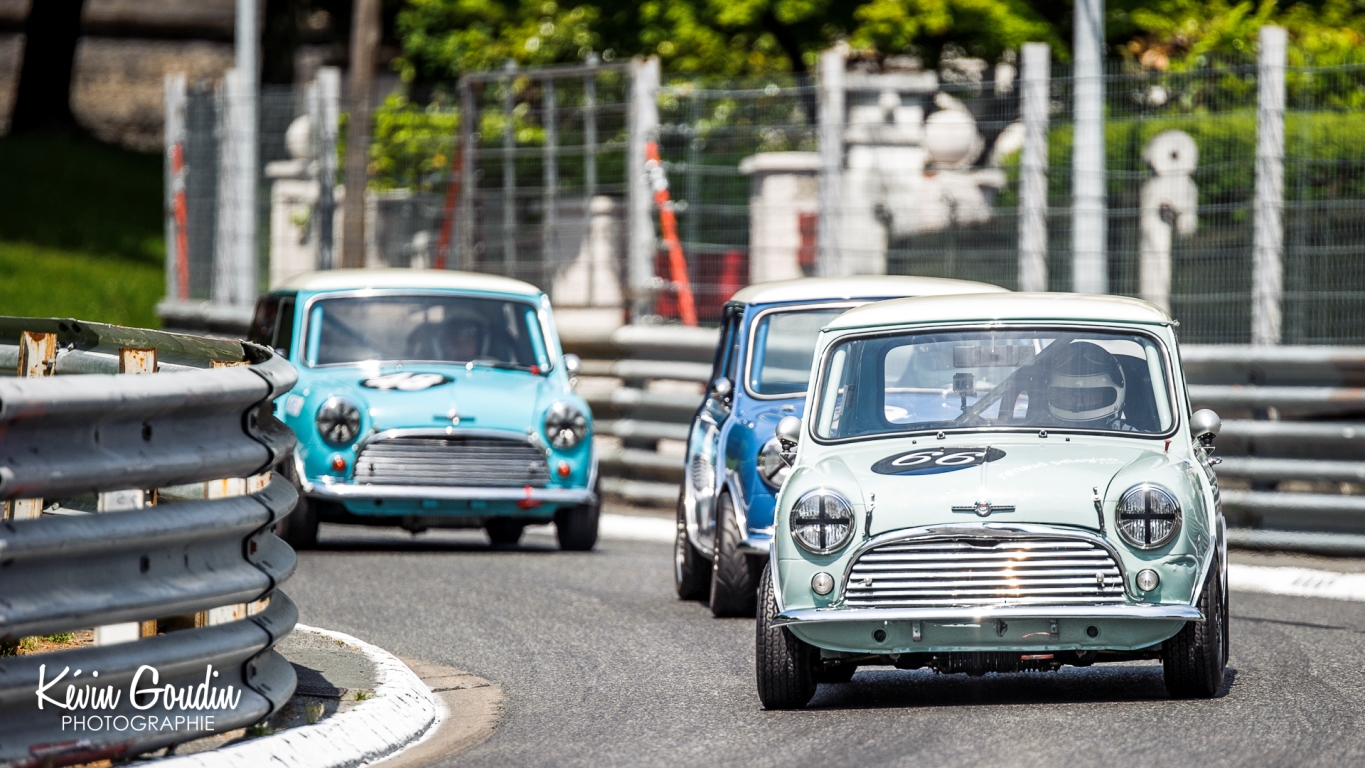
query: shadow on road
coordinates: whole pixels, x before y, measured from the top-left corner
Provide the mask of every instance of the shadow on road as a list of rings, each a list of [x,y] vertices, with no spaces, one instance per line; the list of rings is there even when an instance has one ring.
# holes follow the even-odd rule
[[[903,671],[883,668],[860,669],[850,683],[839,685],[822,685],[808,709],[841,710],[945,707],[975,705],[1008,705],[1109,703],[1169,699],[1163,684],[1162,668],[1159,662],[1137,662],[1080,668],[1064,667],[1058,672],[1024,672],[973,677],[959,674],[941,675],[928,670]],[[1234,685],[1238,672],[1229,666],[1217,699],[1227,696]]]
[[[398,528],[359,526],[327,523],[322,526],[315,552],[472,553],[506,553],[533,554],[556,553],[560,551],[553,537],[529,531],[516,546],[492,546],[482,531],[477,529],[431,529],[416,535]]]

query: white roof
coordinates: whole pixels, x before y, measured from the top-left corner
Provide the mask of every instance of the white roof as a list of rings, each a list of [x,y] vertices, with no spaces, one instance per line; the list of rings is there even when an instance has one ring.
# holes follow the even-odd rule
[[[494,275],[448,270],[434,270],[389,268],[385,269],[342,269],[304,273],[293,277],[278,286],[275,290],[319,291],[374,289],[448,289],[501,293],[537,297],[542,293],[538,288],[522,281]]]
[[[992,284],[970,281],[922,277],[870,275],[832,278],[805,278],[756,284],[742,289],[731,298],[731,302],[749,304],[850,299],[877,299],[971,293],[1000,293],[1008,291]]]
[[[1166,312],[1145,301],[1127,297],[1065,293],[1006,293],[1008,294],[940,296],[902,299],[868,304],[848,311],[830,322],[826,330],[913,324],[983,321],[1078,321],[1170,324],[1174,322]]]

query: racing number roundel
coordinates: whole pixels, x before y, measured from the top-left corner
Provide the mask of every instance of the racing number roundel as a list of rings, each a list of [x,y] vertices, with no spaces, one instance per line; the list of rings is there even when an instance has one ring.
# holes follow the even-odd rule
[[[872,466],[872,472],[888,475],[920,475],[944,473],[967,468],[998,460],[1006,455],[1003,450],[989,447],[978,448],[964,447],[962,448],[928,448],[915,450],[881,459]]]

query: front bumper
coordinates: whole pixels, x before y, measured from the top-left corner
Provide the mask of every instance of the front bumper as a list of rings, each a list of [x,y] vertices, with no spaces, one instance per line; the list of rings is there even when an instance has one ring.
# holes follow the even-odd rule
[[[594,503],[598,500],[592,490],[567,488],[437,486],[328,483],[315,483],[307,490],[310,496],[341,501],[352,501],[376,499],[396,499],[454,501],[495,501],[573,505]]]
[[[838,623],[924,621],[937,623],[1035,619],[1095,619],[1187,621],[1203,622],[1204,618],[1198,609],[1185,605],[1074,605],[1052,606],[1022,605],[933,608],[824,608],[794,609],[781,612],[771,624],[778,626]]]

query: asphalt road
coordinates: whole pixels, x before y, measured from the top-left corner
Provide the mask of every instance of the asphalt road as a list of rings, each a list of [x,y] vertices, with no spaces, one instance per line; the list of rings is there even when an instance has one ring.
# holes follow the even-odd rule
[[[286,586],[305,623],[348,632],[400,655],[457,667],[502,684],[509,699],[494,737],[444,763],[462,766],[555,765],[1010,766],[1361,765],[1365,753],[1365,603],[1233,593],[1229,682],[1222,697],[1206,701],[1167,700],[1157,662],[978,677],[863,667],[848,685],[822,686],[808,711],[767,713],[760,706],[754,688],[752,620],[717,620],[701,605],[673,597],[668,544],[604,540],[594,553],[559,553],[548,536],[529,535],[515,551],[490,551],[480,533],[430,532],[418,537],[376,529],[324,526],[322,550],[302,553],[298,572]]]

